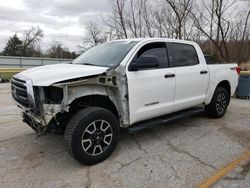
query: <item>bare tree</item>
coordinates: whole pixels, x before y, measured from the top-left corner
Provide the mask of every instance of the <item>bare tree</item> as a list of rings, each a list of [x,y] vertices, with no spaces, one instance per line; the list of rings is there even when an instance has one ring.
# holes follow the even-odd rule
[[[62,58],[75,59],[77,56],[78,55],[74,52],[70,52],[68,48],[64,47],[63,46],[61,42],[57,41],[53,41],[50,46],[45,55],[48,57],[53,58]]]
[[[90,43],[90,44],[94,46],[104,42],[107,41],[107,37],[102,33],[97,24],[97,23],[90,21],[91,22],[87,23],[86,27],[87,33],[87,38],[86,36],[85,41]]]
[[[37,44],[43,37],[44,36],[43,33],[42,29],[41,29],[38,27],[31,27],[30,29],[24,32],[24,37],[22,47],[22,55],[25,56],[31,56],[33,52],[34,52]]]
[[[62,58],[62,54],[63,50],[62,43],[58,41],[53,41],[50,46],[50,47],[47,51],[47,56],[51,58]]]
[[[79,46],[78,46],[81,50],[83,52],[92,47],[105,42],[108,41],[112,40],[114,37],[114,33],[113,28],[107,28],[107,29],[103,26],[100,23],[100,26],[99,24],[93,21],[89,21],[85,26],[85,31],[86,29],[85,36],[83,39],[83,44]],[[104,27],[105,28],[100,29],[100,27]]]
[[[154,29],[158,32],[155,34],[159,37],[163,37],[174,38],[176,37],[177,29],[177,18],[174,13],[172,9],[168,4],[164,2],[161,2],[155,6],[154,9],[153,15],[154,17],[153,21],[154,25]]]
[[[175,14],[177,18],[177,25],[176,34],[176,38],[182,39],[185,34],[185,22],[189,13],[189,11],[191,8],[193,0],[165,0],[172,9]]]
[[[228,61],[229,59],[228,54],[228,50],[226,42],[227,35],[230,27],[230,23],[224,16],[225,13],[227,9],[231,7],[234,3],[235,1],[229,5],[227,0],[225,4],[225,0],[215,0],[215,14],[217,22],[216,41],[217,45],[218,44],[220,43],[220,47],[223,47],[224,51],[223,58]]]
[[[115,0],[111,2],[111,12],[107,18],[103,20],[106,27],[113,31],[110,39],[136,37],[164,37],[193,40],[202,45],[203,50],[206,52],[219,57],[223,61],[228,62],[237,60],[239,62],[246,58],[245,54],[250,54],[247,52],[239,52],[238,50],[247,48],[245,47],[249,45],[249,21],[248,9],[239,16],[234,13],[236,9],[237,0],[213,0],[209,1],[201,0],[166,0],[162,1],[136,0]],[[232,48],[236,48],[237,53],[232,53]]]
[[[142,13],[144,21],[147,34],[150,37],[154,37],[154,31],[153,24],[154,20],[153,19],[153,11],[148,0],[144,0],[141,5],[142,7]]]
[[[238,63],[241,63],[242,57],[242,51],[244,43],[244,41],[248,41],[250,36],[249,18],[250,16],[250,9],[247,14],[246,18],[243,24],[244,24],[243,27],[242,37],[241,37],[239,50],[238,59]],[[248,55],[249,57],[249,52]]]
[[[137,21],[139,16],[139,15],[137,11],[138,9],[136,8],[136,4],[134,4],[138,2],[136,1],[130,0],[130,6],[131,10],[130,14],[127,14],[127,16],[129,19],[127,21],[128,26],[133,36],[134,37],[138,37],[138,31],[140,26],[139,25]]]
[[[232,24],[229,33],[229,41],[227,42],[229,47],[228,46],[229,50],[230,58],[231,59],[235,61],[239,64],[243,63],[241,62],[246,62],[249,58],[250,60],[250,53],[249,55],[250,47],[250,22],[249,23],[250,15],[250,10],[245,14],[247,15],[240,15],[240,19],[239,19]]]
[[[143,33],[144,28],[143,19],[144,21],[143,14],[143,1],[145,0],[130,0],[130,1],[127,7],[128,10],[126,12],[126,21],[128,28],[129,33],[131,33],[132,37],[143,37],[145,33],[144,31]]]
[[[114,21],[114,27],[117,31],[118,35],[122,38],[128,38],[127,29],[126,21],[125,16],[126,15],[125,8],[126,0],[114,0],[116,1],[112,1],[111,7],[112,9]]]
[[[111,2],[111,8],[112,12],[108,17],[107,19],[104,19],[104,24],[115,31],[116,35],[116,38],[141,37],[146,37],[144,36],[153,37],[154,35],[154,30],[155,32],[154,25],[153,10],[151,6],[151,2],[147,0],[116,0]]]
[[[155,25],[155,27],[158,33],[159,37],[163,37],[165,36],[164,29],[164,25],[165,19],[163,15],[164,15],[165,11],[162,9],[157,10],[159,11],[154,11]]]
[[[232,31],[235,20],[229,15],[233,15],[234,10],[236,10],[232,8],[235,6],[236,1],[214,0],[210,3],[206,2],[203,0],[201,5],[196,4],[195,9],[196,11],[189,9],[189,14],[193,20],[196,27],[204,36],[208,38],[210,46],[210,53],[220,57],[224,61],[228,62],[232,60],[229,56],[228,42],[230,30]],[[205,7],[204,9],[200,9],[200,7]]]

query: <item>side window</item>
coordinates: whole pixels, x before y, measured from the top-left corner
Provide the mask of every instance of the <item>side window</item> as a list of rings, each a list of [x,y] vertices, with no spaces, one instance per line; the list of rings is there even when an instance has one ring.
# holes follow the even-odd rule
[[[172,47],[175,55],[175,66],[177,67],[186,66],[190,66],[199,64],[199,62],[197,54],[195,49],[192,45],[176,43],[172,43]]]
[[[156,57],[159,63],[159,68],[168,67],[168,58],[167,51],[165,43],[159,42],[155,43],[151,43],[144,46],[140,49],[137,53],[136,59],[139,60],[141,57],[152,56]]]
[[[209,64],[219,64],[219,61],[216,57],[208,55],[204,55],[205,57],[206,63]]]

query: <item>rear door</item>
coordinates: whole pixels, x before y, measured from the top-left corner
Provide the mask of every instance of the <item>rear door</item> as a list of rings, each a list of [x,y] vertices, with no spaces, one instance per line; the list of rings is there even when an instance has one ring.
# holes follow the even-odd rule
[[[169,67],[168,54],[165,42],[154,42],[146,44],[138,50],[136,55],[131,63],[136,63],[139,58],[145,56],[152,56],[157,57],[160,64],[159,67],[156,67],[144,69],[140,69],[136,71],[132,71],[128,70],[126,74],[127,74],[128,86],[129,100],[130,122],[132,124],[144,120],[170,113],[173,111],[173,104],[175,83],[174,68]]]
[[[207,65],[203,63],[199,62],[199,59],[195,48],[193,45],[180,43],[171,43],[172,51],[173,52],[175,61],[174,62],[176,78],[176,82],[174,102],[174,111],[176,111],[191,107],[203,103],[206,97],[207,90],[209,81],[209,77]]]

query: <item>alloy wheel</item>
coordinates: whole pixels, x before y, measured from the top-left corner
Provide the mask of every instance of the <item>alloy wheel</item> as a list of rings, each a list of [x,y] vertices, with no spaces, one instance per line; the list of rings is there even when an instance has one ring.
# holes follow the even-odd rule
[[[102,154],[110,145],[113,137],[113,131],[111,126],[107,121],[103,120],[96,120],[87,126],[82,135],[82,147],[85,152],[89,155],[95,156],[98,155]]]

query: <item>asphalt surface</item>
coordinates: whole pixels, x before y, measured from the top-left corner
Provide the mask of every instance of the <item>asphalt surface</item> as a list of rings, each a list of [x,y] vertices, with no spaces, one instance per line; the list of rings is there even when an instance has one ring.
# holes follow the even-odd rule
[[[100,187],[150,187],[197,187],[202,182],[212,176],[214,173],[240,156],[245,152],[250,150],[250,100],[246,100],[232,99],[229,109],[225,116],[220,119],[212,119],[207,117],[203,114],[178,121],[152,130],[148,130],[135,134],[131,134],[123,133],[117,148],[110,158],[99,164],[90,167],[82,165],[75,161],[65,150],[63,142],[63,136],[52,134],[37,138],[35,133],[27,125],[23,123],[20,117],[20,110],[15,105],[10,96],[10,85],[0,83],[0,187],[6,188],[17,187]],[[213,187],[250,187],[250,172],[241,173],[247,166],[249,160],[242,163],[229,173],[220,179]]]

